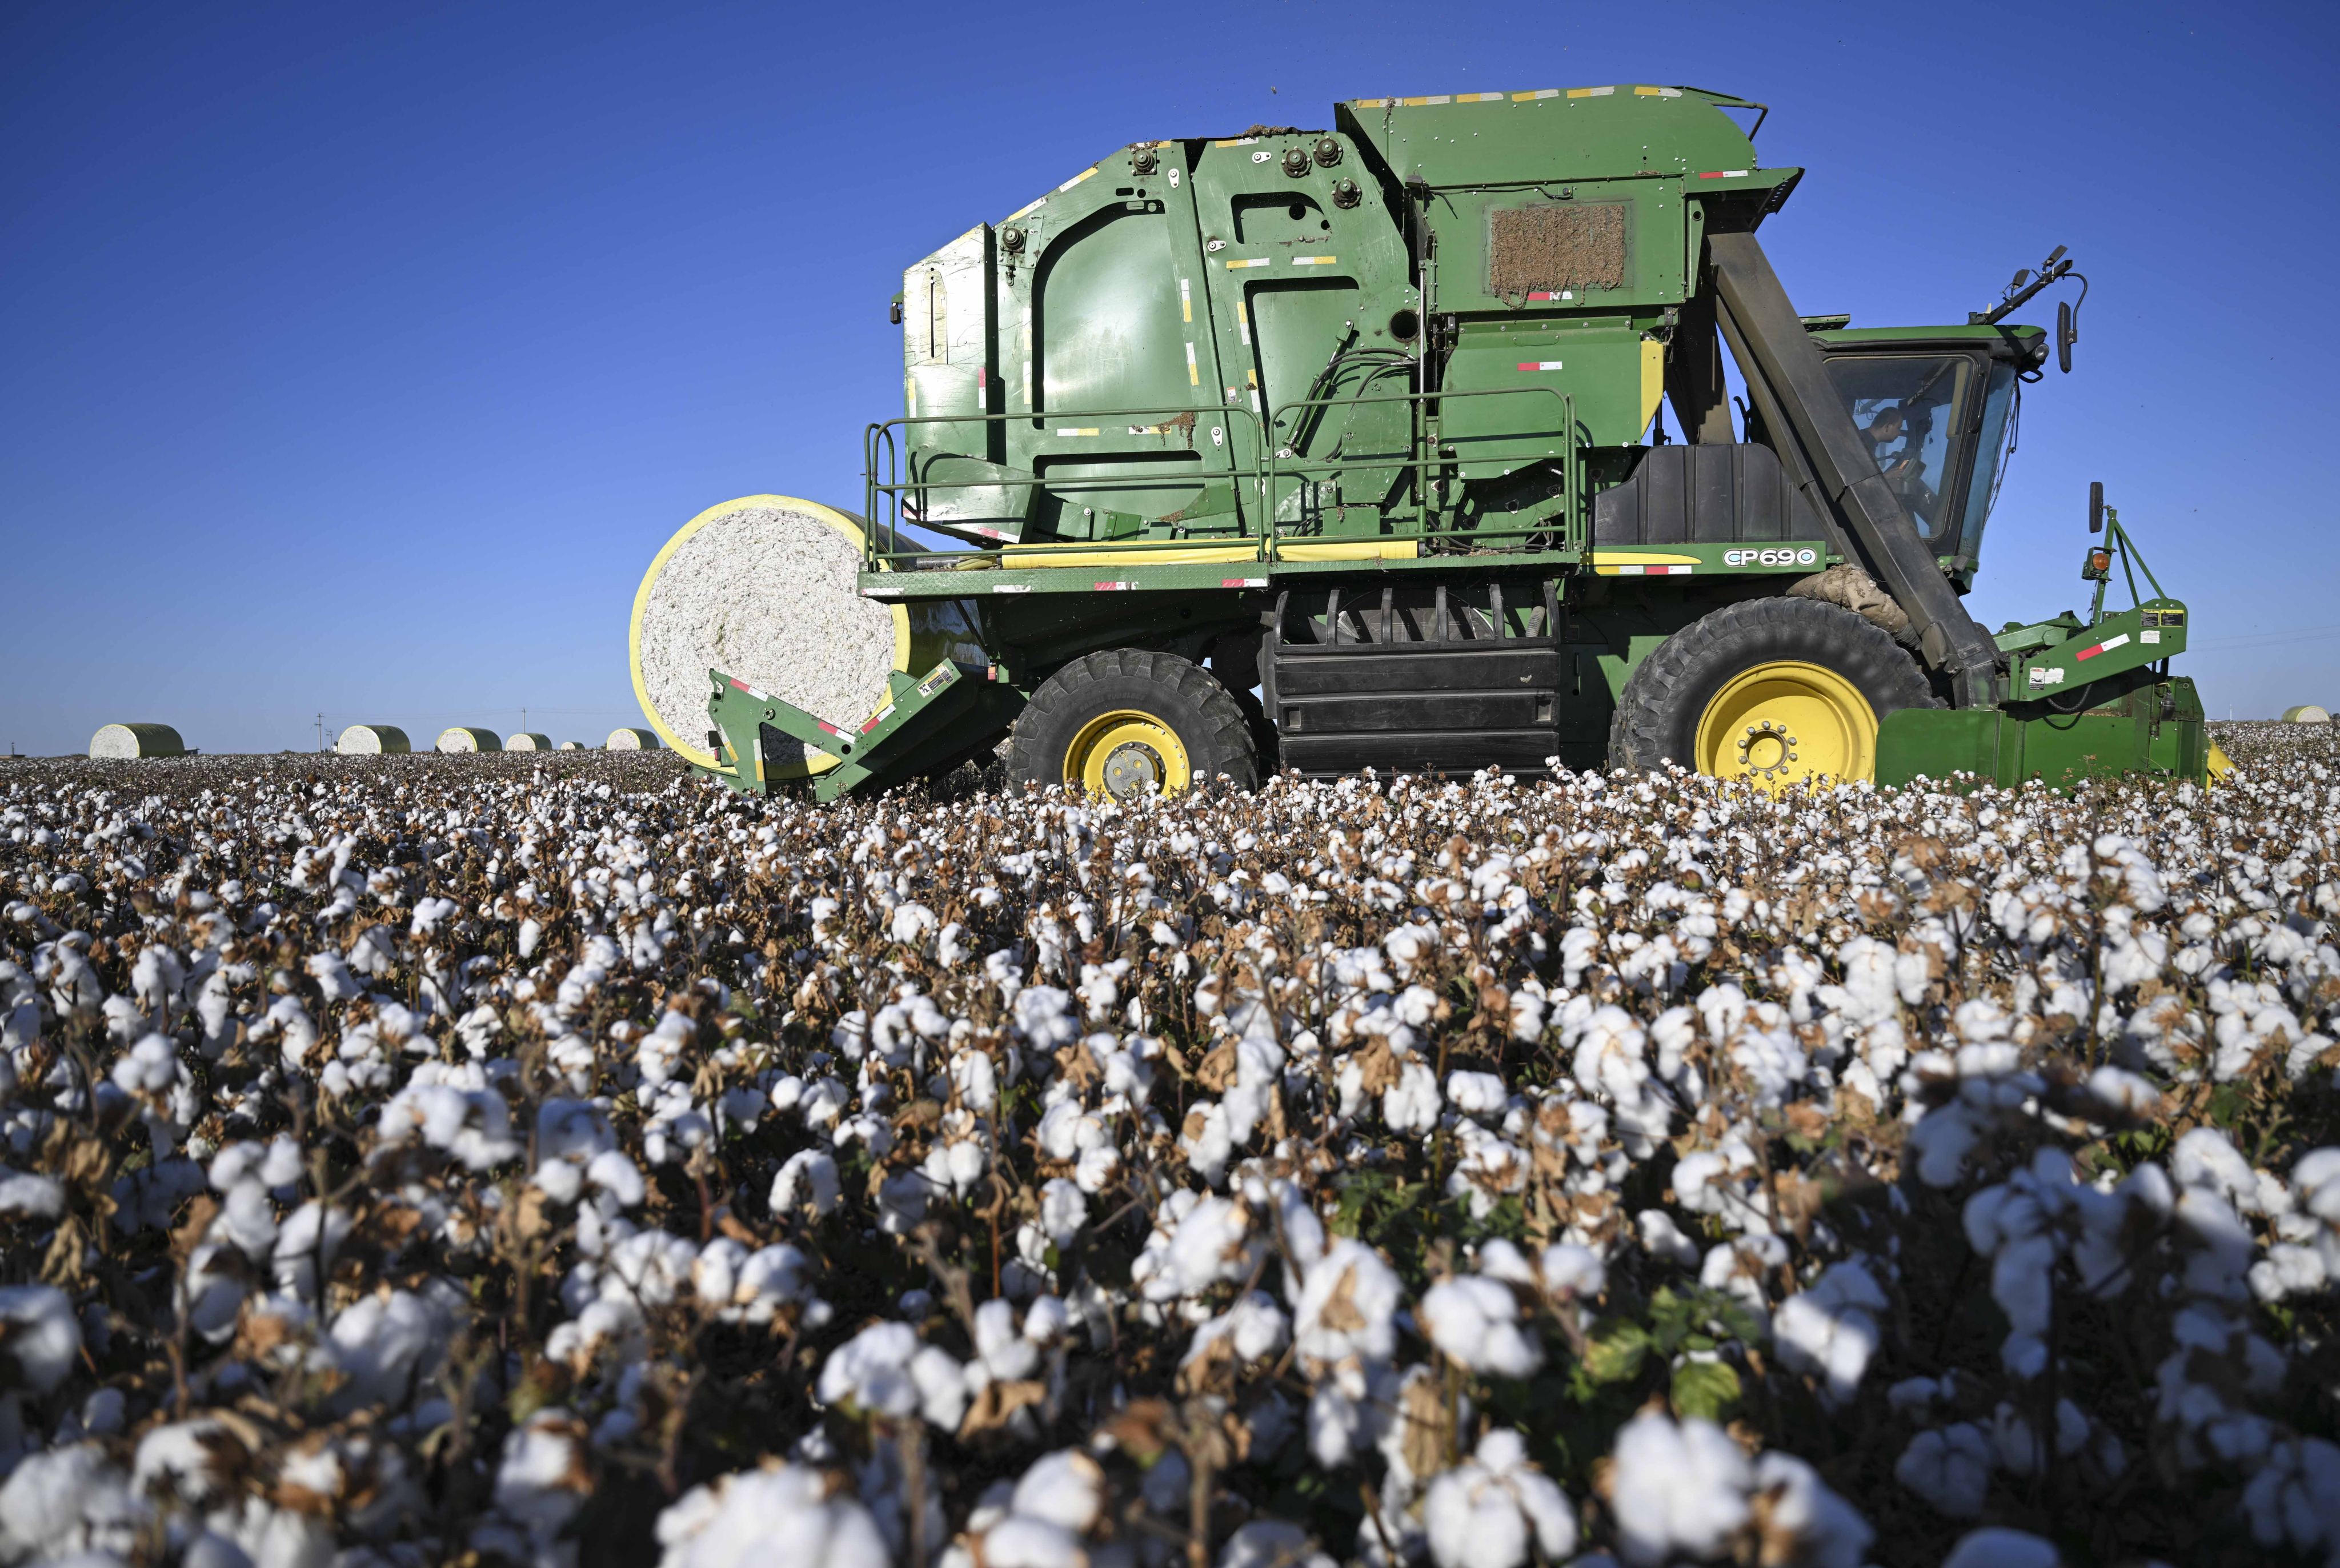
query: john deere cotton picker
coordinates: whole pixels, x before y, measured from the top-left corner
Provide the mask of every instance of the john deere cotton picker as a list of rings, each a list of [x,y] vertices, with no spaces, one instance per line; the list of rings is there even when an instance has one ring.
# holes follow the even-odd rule
[[[822,799],[997,755],[1008,779],[1128,796],[1219,775],[1249,786],[1265,772],[1684,766],[1765,783],[1970,774],[2003,783],[2144,770],[2198,780],[2216,762],[2192,682],[2168,672],[2189,626],[2098,496],[2090,510],[2091,610],[1987,632],[1965,609],[2025,383],[2077,340],[2068,303],[2050,335],[2008,314],[2072,272],[2061,251],[1962,325],[1873,328],[1796,313],[1756,238],[1803,172],[1762,166],[1751,144],[1762,106],[1700,89],[1633,85],[1344,102],[1329,129],[1135,143],[909,268],[893,313],[904,328],[906,412],[868,428],[861,512],[759,495],[702,512],[659,553],[634,607],[632,660],[645,713],[678,751],[745,789],[806,789]],[[1726,396],[1726,351],[1748,396]]]

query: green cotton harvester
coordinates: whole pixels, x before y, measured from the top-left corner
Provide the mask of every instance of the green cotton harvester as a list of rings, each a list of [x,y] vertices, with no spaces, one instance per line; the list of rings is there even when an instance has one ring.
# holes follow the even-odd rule
[[[1877,328],[1797,313],[1756,237],[1804,173],[1760,162],[1760,104],[1692,88],[1623,85],[1343,102],[1330,127],[1132,144],[909,268],[893,312],[904,329],[906,412],[868,428],[860,514],[768,495],[709,509],[667,546],[637,598],[632,646],[645,710],[669,744],[746,789],[808,789],[820,799],[996,759],[1007,780],[1129,796],[1221,775],[1247,787],[1266,774],[1681,766],[1774,788],[1822,776],[1891,783],[1960,773],[2003,784],[2147,770],[2198,781],[2224,769],[2191,681],[2168,671],[2190,629],[2097,492],[2089,507],[2091,610],[1988,632],[1964,607],[2014,432],[2019,390],[2077,339],[2068,303],[2053,334],[2007,317],[2073,271],[2061,250],[1962,325]],[[833,597],[804,614],[747,583],[809,584],[828,572]],[[790,688],[800,679],[859,696],[828,713]],[[822,537],[827,553],[788,555],[788,528]],[[1727,393],[1726,352],[1747,396]]]

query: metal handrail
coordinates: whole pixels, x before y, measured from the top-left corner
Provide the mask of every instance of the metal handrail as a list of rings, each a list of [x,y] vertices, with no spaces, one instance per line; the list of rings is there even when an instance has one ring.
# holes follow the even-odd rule
[[[1164,407],[1086,411],[1039,411],[901,416],[870,424],[865,428],[865,508],[873,526],[868,543],[875,547],[878,526],[883,525],[888,542],[894,542],[897,530],[896,519],[881,517],[880,496],[892,497],[897,513],[902,494],[943,488],[973,488],[988,481],[955,481],[947,486],[919,481],[901,482],[899,450],[893,432],[913,425],[1029,421],[1040,425],[1084,421],[1112,422],[1190,415],[1197,419],[1220,412],[1250,420],[1259,436],[1259,451],[1266,447],[1264,426],[1258,412],[1238,405],[1195,407],[1190,404]],[[879,447],[887,452],[889,483],[877,479]],[[1229,448],[1227,475],[1232,478],[1244,478]],[[865,552],[870,560],[902,552],[880,551],[872,549]],[[1160,481],[1157,475],[1147,481],[1132,480],[1129,488]],[[1264,478],[1255,461],[1253,480]],[[1238,518],[1238,537],[1245,536]],[[1096,488],[1113,488],[1111,481]]]
[[[944,489],[1045,482],[1036,473],[1031,481],[903,481],[897,430],[915,425],[1028,421],[1040,424],[1071,421],[1113,422],[1219,413],[1252,420],[1258,440],[1247,474],[1231,448],[1224,476],[1239,484],[1248,479],[1257,498],[1261,526],[1254,533],[1238,511],[1234,532],[1180,538],[1055,541],[1003,546],[1038,553],[1102,548],[1139,552],[1208,548],[1214,540],[1254,541],[1256,558],[1266,558],[1277,540],[1295,537],[1274,520],[1274,481],[1285,474],[1304,484],[1306,473],[1361,466],[1404,467],[1414,471],[1415,529],[1372,536],[1396,541],[1456,537],[1490,540],[1550,534],[1552,523],[1468,531],[1468,534],[1430,528],[1423,521],[1431,467],[1461,460],[1436,456],[1439,441],[1417,426],[1409,456],[1379,462],[1345,455],[1340,458],[1294,458],[1271,444],[1268,417],[1239,404],[1084,411],[1041,411],[899,416],[865,427],[865,511],[872,525],[864,548],[867,562],[955,558],[963,552],[898,549],[902,498]],[[1557,432],[1512,433],[1519,440],[1562,437],[1562,491],[1569,499],[1559,522],[1566,550],[1581,550],[1583,544],[1581,449],[1572,395],[1551,387],[1532,386],[1296,399],[1270,409],[1280,429],[1283,416],[1300,410],[1383,403],[1423,403],[1471,397],[1546,395],[1560,401],[1562,423]],[[1090,489],[1147,488],[1162,482],[1159,474],[1117,479],[1106,475],[1083,479]],[[1002,551],[964,551],[969,564],[992,558]],[[1478,461],[1502,461],[1507,454],[1494,452]],[[878,479],[881,452],[887,479]]]
[[[1516,432],[1518,440],[1557,432],[1563,439],[1562,483],[1567,501],[1561,527],[1572,548],[1581,547],[1577,511],[1581,500],[1581,448],[1572,394],[1545,385],[1522,387],[1416,392],[1352,398],[1328,397],[1295,400],[1271,407],[1271,428],[1282,430],[1286,412],[1322,406],[1350,406],[1369,403],[1422,402],[1478,397],[1538,394],[1552,396],[1561,402],[1562,425],[1556,432]],[[1284,471],[1300,479],[1307,471],[1354,466],[1405,467],[1414,469],[1414,503],[1418,516],[1425,511],[1429,468],[1434,463],[1465,461],[1436,457],[1435,450],[1442,442],[1417,429],[1412,457],[1382,465],[1352,458],[1299,460],[1287,469],[1283,452],[1270,458],[1268,483]],[[1397,540],[1449,537],[1448,531],[1430,529],[1424,523],[1413,533],[1393,532],[1378,536]],[[1549,526],[1505,531],[1471,530],[1473,538],[1551,532]],[[1506,454],[1497,452],[1478,461],[1501,461]]]

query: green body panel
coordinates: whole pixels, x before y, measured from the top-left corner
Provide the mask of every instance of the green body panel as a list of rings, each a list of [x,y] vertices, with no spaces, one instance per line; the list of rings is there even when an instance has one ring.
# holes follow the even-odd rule
[[[1334,129],[1133,144],[1000,221],[969,231],[905,273],[906,422],[887,432],[889,484],[915,518],[977,541],[1112,540],[1239,531],[1365,536],[1457,527],[1469,507],[1464,486],[1639,442],[1658,405],[1660,342],[1694,283],[1707,200],[1782,194],[1799,171],[1757,169],[1750,140],[1723,111],[1744,101],[1695,90],[1631,86],[1338,104]],[[1543,264],[1504,241],[1504,224],[1581,221],[1600,231],[1589,269],[1546,290],[1512,286]],[[1427,316],[1449,323],[1436,386],[1419,386]],[[1581,520],[1590,496],[1540,498],[1533,516]]]
[[[2173,599],[2155,598],[2132,610],[2104,614],[2092,625],[2082,626],[2058,640],[2035,649],[2009,648],[2010,634],[2000,633],[1999,645],[2012,655],[2009,690],[2018,697],[2051,700],[2060,691],[2069,691],[2176,655],[2186,650],[2186,607]]]
[[[1890,715],[1880,724],[1876,779],[1881,785],[1903,785],[1921,777],[1947,782],[1959,773],[2008,789],[2036,778],[2059,789],[2087,778],[2148,772],[2198,781],[2206,776],[2208,745],[2201,706],[2192,681],[2183,677],[2142,682],[2077,713],[2061,714],[2035,702],[2004,710],[1906,710]]]

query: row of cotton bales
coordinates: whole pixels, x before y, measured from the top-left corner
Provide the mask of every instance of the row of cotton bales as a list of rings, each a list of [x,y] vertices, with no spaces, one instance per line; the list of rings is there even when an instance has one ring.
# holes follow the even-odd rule
[[[492,729],[473,726],[451,726],[439,733],[433,749],[441,754],[471,754],[503,751],[528,752],[589,749],[584,743],[573,739],[556,744],[543,732],[521,732],[504,739]],[[336,741],[336,750],[344,755],[406,754],[413,749],[404,730],[392,725],[354,725],[344,729]],[[659,749],[655,732],[642,728],[621,728],[611,732],[601,749],[617,752]]]
[[[93,736],[87,755],[95,759],[127,759],[189,755],[182,735],[171,725],[150,721],[103,725]],[[505,739],[482,727],[453,726],[441,732],[434,749],[442,755],[510,751],[588,750],[581,741],[554,742],[542,732],[525,732]],[[397,725],[359,724],[343,728],[335,741],[335,752],[347,756],[404,755],[413,751],[408,734]],[[611,732],[601,749],[612,751],[659,750],[660,743],[652,730],[641,728],[621,728]]]

